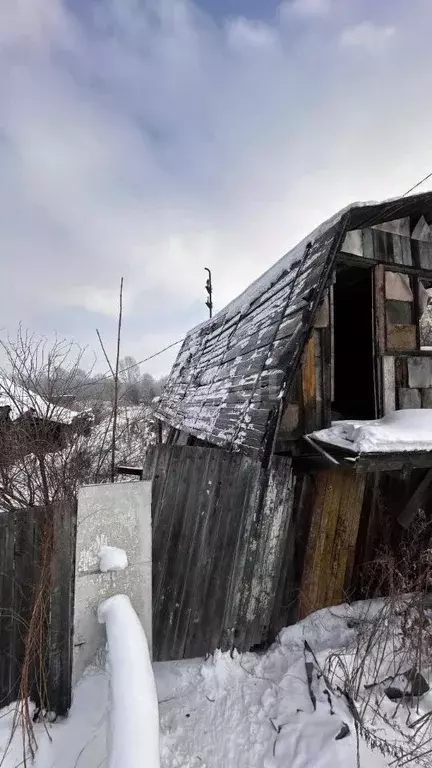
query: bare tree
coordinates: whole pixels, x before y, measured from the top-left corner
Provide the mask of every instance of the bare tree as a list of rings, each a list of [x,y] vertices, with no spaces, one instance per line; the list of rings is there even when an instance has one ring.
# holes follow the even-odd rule
[[[116,405],[116,428],[114,432],[114,405],[104,399],[100,385],[114,384],[112,378],[92,376],[92,368],[86,371],[84,364],[84,350],[75,344],[55,338],[53,342],[19,328],[16,337],[0,339],[0,358],[4,361],[0,369],[0,512],[13,512],[38,505],[45,510],[41,521],[42,541],[38,571],[38,582],[34,586],[29,622],[26,628],[19,698],[14,727],[21,723],[26,752],[32,755],[36,746],[28,701],[34,682],[34,670],[39,670],[37,682],[38,697],[45,709],[49,709],[44,673],[47,644],[46,629],[50,610],[51,564],[53,549],[53,505],[59,502],[75,501],[79,485],[94,482],[109,482],[112,478],[112,448],[115,441],[116,458],[123,463],[141,462],[147,446],[157,439],[148,408],[130,408],[118,401]],[[92,406],[74,411],[68,405],[82,403],[90,394]]]
[[[75,495],[77,483],[86,479],[82,453],[91,427],[91,413],[77,414],[59,403],[60,395],[66,388],[70,396],[82,385],[82,361],[84,350],[72,343],[56,339],[51,345],[48,340],[24,331],[20,328],[15,339],[0,340],[0,350],[5,363],[0,369],[0,505],[3,509],[22,508],[28,505],[41,504],[47,505],[64,498],[70,498]]]

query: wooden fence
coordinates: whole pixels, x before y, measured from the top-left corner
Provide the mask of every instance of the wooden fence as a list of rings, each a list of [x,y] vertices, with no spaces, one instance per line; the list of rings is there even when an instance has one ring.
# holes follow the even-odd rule
[[[277,601],[283,593],[279,582],[285,578],[286,549],[290,546],[289,537],[293,496],[293,483],[290,458],[277,457],[263,498],[258,492],[264,480],[260,463],[244,455],[214,448],[165,445],[154,446],[148,454],[143,478],[153,480],[152,503],[153,531],[153,647],[155,660],[189,658],[210,652],[219,647],[246,649],[264,642],[286,622],[286,616]]]
[[[48,639],[45,664],[48,697],[50,709],[61,715],[67,714],[71,700],[71,686],[73,589],[76,517],[76,505],[61,503],[50,508],[32,507],[22,511],[0,513],[0,708],[18,698],[25,643],[35,592],[39,583],[44,543],[48,534],[52,536],[51,584],[47,598],[46,628]],[[33,669],[33,697],[38,700]]]

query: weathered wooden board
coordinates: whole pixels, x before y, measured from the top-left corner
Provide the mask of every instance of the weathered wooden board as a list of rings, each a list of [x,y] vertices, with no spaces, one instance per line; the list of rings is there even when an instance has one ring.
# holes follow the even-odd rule
[[[344,602],[344,589],[350,584],[365,483],[365,474],[342,469],[319,471],[316,475],[315,494],[300,595],[300,616],[303,617],[320,608]]]
[[[421,389],[421,396],[422,408],[432,409],[432,388]]]
[[[375,311],[374,315],[375,323],[375,334],[377,350],[378,354],[384,354],[386,351],[386,334],[385,311],[385,273],[383,265],[378,265],[374,270],[374,295]]]
[[[364,256],[363,245],[363,230],[352,230],[347,232],[343,241],[341,248],[341,252],[361,257]]]
[[[383,407],[384,415],[395,411],[396,407],[396,397],[395,374],[395,358],[392,356],[382,356],[382,371],[383,393]]]
[[[0,708],[17,699],[19,692],[21,670],[24,658],[25,642],[35,590],[39,580],[42,548],[48,529],[52,524],[53,552],[51,567],[51,593],[47,596],[48,614],[47,618],[48,646],[46,650],[46,683],[50,709],[60,715],[66,715],[71,703],[71,681],[73,606],[72,602],[74,569],[76,511],[74,503],[63,503],[48,509],[33,507],[19,512],[0,512]],[[33,670],[32,687],[36,696],[35,676],[37,671]]]
[[[428,388],[432,386],[432,357],[422,356],[413,356],[408,359],[408,383],[410,388]]]
[[[386,300],[386,318],[388,326],[397,325],[413,325],[413,302],[390,300]]]
[[[281,436],[288,436],[292,435],[296,431],[300,424],[300,405],[297,403],[288,403],[284,410],[283,415],[281,421],[280,428]]]
[[[219,647],[246,650],[269,639],[272,614],[281,612],[275,604],[277,588],[283,563],[291,517],[294,488],[290,459],[275,456],[267,485],[260,462],[245,455],[214,448],[161,445],[150,448],[147,456],[143,478],[153,480],[152,515],[153,519],[153,645],[155,660],[189,658],[210,652]]]
[[[399,236],[410,237],[410,217],[404,217],[402,218],[393,218],[390,220],[374,225],[374,229],[381,231],[399,235]]]
[[[314,324],[314,328],[325,328],[329,326],[330,320],[330,305],[328,291],[322,303],[320,308],[316,316]]]
[[[313,431],[315,429],[317,401],[317,381],[316,358],[316,350],[317,338],[314,332],[307,343],[302,369],[303,426],[306,433]]]
[[[387,351],[415,351],[417,347],[417,329],[415,325],[395,325],[387,324]]]
[[[432,270],[432,243],[428,242],[412,240],[412,245],[413,259],[415,264],[420,268],[426,270]]]

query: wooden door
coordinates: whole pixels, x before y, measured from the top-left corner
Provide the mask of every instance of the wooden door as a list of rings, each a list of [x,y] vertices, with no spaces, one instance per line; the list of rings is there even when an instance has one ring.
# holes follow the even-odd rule
[[[339,604],[345,600],[345,591],[350,582],[363,499],[366,475],[347,469],[322,470],[316,474],[316,486],[300,595],[300,619],[323,607]]]

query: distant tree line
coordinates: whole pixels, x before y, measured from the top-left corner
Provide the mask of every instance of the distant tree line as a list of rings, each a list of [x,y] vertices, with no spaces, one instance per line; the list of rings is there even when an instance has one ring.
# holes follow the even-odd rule
[[[33,379],[27,383],[30,389],[35,389],[42,394],[65,405],[79,402],[91,404],[97,402],[111,402],[113,398],[114,386],[114,377],[110,375],[89,375],[89,372],[79,367],[75,367],[71,377],[71,371],[60,366],[54,371],[41,371],[37,382]],[[127,356],[120,360],[119,369],[119,398],[122,403],[130,405],[150,404],[154,397],[159,396],[165,385],[167,376],[157,379],[147,372],[142,372],[134,357]]]

